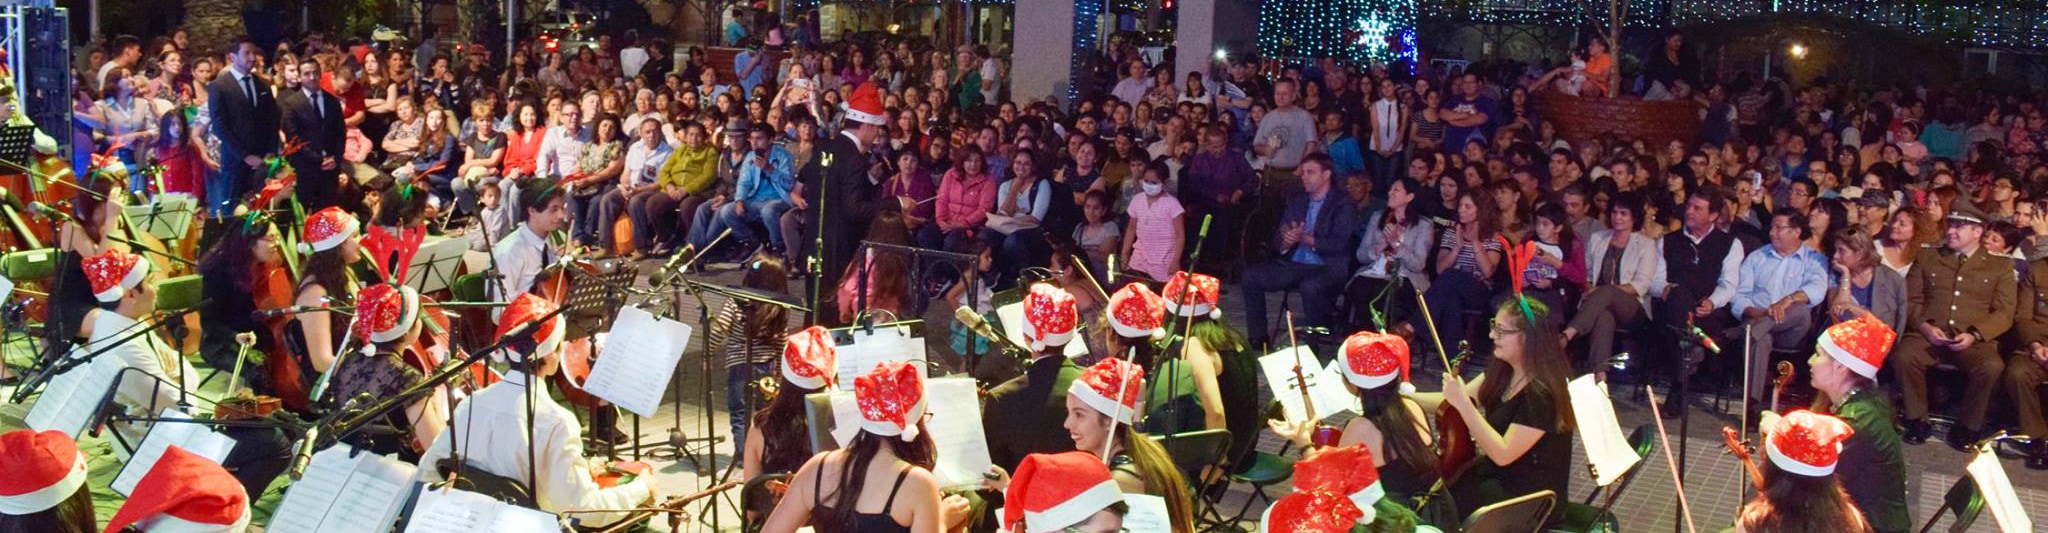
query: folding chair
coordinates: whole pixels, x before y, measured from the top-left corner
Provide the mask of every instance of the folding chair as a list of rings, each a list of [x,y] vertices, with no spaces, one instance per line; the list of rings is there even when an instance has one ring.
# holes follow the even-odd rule
[[[1534,533],[1541,532],[1555,506],[1557,495],[1551,490],[1543,490],[1479,508],[1466,519],[1459,530],[1463,533]]]
[[[1655,441],[1650,425],[1642,425],[1631,432],[1627,440],[1636,453],[1645,459],[1636,463],[1620,475],[1609,486],[1596,486],[1583,503],[1564,502],[1561,511],[1563,515],[1560,530],[1575,533],[1594,531],[1597,526],[1605,526],[1604,531],[1620,531],[1619,519],[1609,510],[1626,489],[1654,449]]]
[[[1972,478],[1966,475],[1960,478],[1946,493],[1943,498],[1943,509],[1950,511],[1956,518],[1947,530],[1951,533],[1963,533],[1968,531],[1985,508],[1986,502],[1983,496],[1976,486]],[[1929,517],[1918,533],[1927,533],[1932,530],[1943,514],[1938,510]]]
[[[760,530],[768,516],[781,499],[789,479],[794,476],[787,473],[764,474],[748,480],[741,489],[742,529],[743,533],[755,533]],[[778,489],[777,484],[783,485]]]
[[[1207,490],[1222,479],[1221,474],[1204,474],[1223,471],[1219,459],[1226,456],[1231,443],[1229,430],[1213,429],[1181,433],[1168,436],[1152,435],[1148,437],[1164,449],[1172,462],[1180,468],[1182,477],[1189,482],[1189,489],[1202,504],[1197,513],[1196,522],[1219,527],[1226,523],[1220,513],[1216,511],[1218,501],[1207,496]]]

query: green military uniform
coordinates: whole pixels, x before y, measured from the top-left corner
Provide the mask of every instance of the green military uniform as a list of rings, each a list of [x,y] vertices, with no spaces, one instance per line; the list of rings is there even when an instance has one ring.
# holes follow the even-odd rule
[[[1995,256],[1980,247],[1968,256],[1946,248],[1921,251],[1908,278],[1908,325],[1892,356],[1905,400],[1908,421],[1922,424],[1928,416],[1927,371],[1939,362],[1949,361],[1964,369],[1968,380],[1957,415],[1960,429],[1981,430],[1989,404],[2005,365],[1997,349],[1997,338],[2011,328],[2014,319],[2017,284],[2012,260]],[[1954,337],[1967,334],[1975,341],[1968,349],[1956,350],[1947,345],[1934,343],[1921,332],[1920,326],[1928,323]],[[1956,222],[1982,224],[1985,219],[1977,208],[1960,202],[1949,219]]]
[[[1894,412],[1887,396],[1877,389],[1864,387],[1849,392],[1844,400],[1834,407],[1833,414],[1851,427],[1855,432],[1843,444],[1836,472],[1837,478],[1877,533],[1906,533],[1914,525],[1908,515],[1905,466],[1901,436],[1894,420]]]
[[[2032,346],[2036,343],[2048,344],[2048,259],[2034,261],[2028,270],[2029,276],[2020,287],[2024,297],[2017,310],[2016,328],[2018,335],[2019,353],[2013,354],[2007,362],[2003,379],[2003,387],[2016,412],[2021,431],[2027,435],[2048,435],[2048,417],[2044,417],[2044,411],[2037,387],[2048,380],[2048,364],[2032,358]],[[2028,466],[2034,468],[2048,467],[2048,441],[2037,440],[2032,446]]]

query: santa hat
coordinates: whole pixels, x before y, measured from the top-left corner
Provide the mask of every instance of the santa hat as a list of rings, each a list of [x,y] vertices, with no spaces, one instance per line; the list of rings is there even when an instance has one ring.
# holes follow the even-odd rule
[[[314,213],[306,218],[298,249],[307,254],[333,249],[355,235],[358,229],[356,217],[337,207],[329,207]]]
[[[783,378],[793,385],[808,390],[819,390],[831,386],[837,369],[837,355],[836,343],[827,328],[815,325],[787,336],[781,371]]]
[[[1404,391],[1412,391],[1412,386],[1409,382],[1410,351],[1405,339],[1396,335],[1370,331],[1361,331],[1346,338],[1342,351],[1344,363],[1340,366],[1347,380],[1353,385],[1361,389],[1376,389],[1398,380]]]
[[[105,533],[117,533],[132,525],[150,533],[238,533],[245,530],[249,522],[249,508],[244,487],[220,465],[176,446],[167,448],[157,462],[135,487],[129,497],[109,523]]]
[[[375,343],[391,342],[405,335],[418,319],[420,310],[419,295],[411,287],[386,284],[376,284],[361,290],[357,296],[353,326],[355,335]]]
[[[150,269],[150,263],[139,256],[113,249],[107,249],[101,253],[83,260],[81,266],[89,282],[95,298],[102,303],[116,302],[123,298],[128,290],[133,289],[143,282]]]
[[[886,125],[887,121],[882,98],[879,91],[873,83],[864,83],[857,87],[842,105],[846,120],[866,124],[880,126]]]
[[[1156,337],[1163,335],[1163,329],[1165,306],[1161,298],[1147,286],[1141,283],[1130,283],[1121,288],[1109,298],[1108,305],[1109,311],[1108,320],[1114,331],[1121,336],[1133,338]]]
[[[1135,414],[1141,410],[1144,381],[1144,369],[1135,364],[1115,357],[1107,357],[1086,369],[1069,387],[1068,394],[1079,399],[1084,403],[1105,415],[1115,417],[1116,421],[1125,424],[1134,424]]]
[[[521,326],[555,311],[556,304],[544,297],[530,293],[522,293],[506,306],[501,314],[496,336],[502,340]],[[535,325],[525,333],[534,344],[531,353],[523,353],[512,344],[500,351],[506,355],[501,361],[522,362],[529,356],[542,356],[555,352],[563,342],[567,329],[562,317],[558,314],[549,320]]]
[[[59,431],[37,432],[23,428],[0,436],[0,465],[6,465],[10,474],[0,477],[0,514],[21,516],[37,513],[53,508],[69,498],[83,487],[87,474],[86,461],[71,437]]]
[[[1276,501],[1265,510],[1259,523],[1259,532],[1265,533],[1349,533],[1357,523],[1368,521],[1360,519],[1361,513],[1370,509],[1362,510],[1344,496],[1326,490],[1295,491]]]
[[[1293,483],[1297,491],[1326,491],[1347,497],[1361,511],[1358,523],[1367,523],[1376,519],[1374,505],[1386,495],[1371,453],[1363,444],[1346,447],[1329,448],[1317,453],[1314,457],[1297,462],[1294,468]]]
[[[1220,282],[1211,276],[1183,271],[1176,273],[1169,279],[1162,292],[1165,308],[1182,317],[1191,317],[1207,315],[1211,318],[1220,318],[1221,314],[1218,305],[1220,301]],[[1189,285],[1193,285],[1192,295],[1189,292]]]
[[[913,441],[919,433],[918,426],[926,410],[925,386],[925,369],[921,361],[894,361],[881,363],[866,374],[856,378],[855,387],[856,403],[862,417],[861,430],[880,436],[898,436],[906,442]]]
[[[1096,513],[1124,500],[1124,496],[1101,458],[1081,450],[1054,454],[1030,454],[1023,459],[1005,493],[1004,529],[1012,529],[1019,520],[1023,521],[1025,533],[1043,533],[1058,532],[1086,521]]]
[[[1032,285],[1024,301],[1025,320],[1023,331],[1033,350],[1041,350],[1049,346],[1063,346],[1073,339],[1079,323],[1076,300],[1071,294],[1050,284],[1038,283]]]
[[[1806,410],[1797,410],[1779,418],[1774,427],[1763,428],[1767,435],[1765,441],[1767,454],[1774,465],[1790,473],[1810,477],[1827,477],[1835,472],[1843,442],[1855,432],[1848,424],[1835,417]]]
[[[1855,319],[1835,324],[1827,329],[1818,340],[1819,348],[1845,367],[1866,378],[1875,379],[1896,337],[1896,333],[1887,325],[1870,314],[1860,314]]]

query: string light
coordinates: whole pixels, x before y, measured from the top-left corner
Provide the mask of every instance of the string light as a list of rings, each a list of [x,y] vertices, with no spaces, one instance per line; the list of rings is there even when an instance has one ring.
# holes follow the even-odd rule
[[[1261,6],[1259,24],[1259,50],[1262,55],[1275,58],[1300,59],[1335,57],[1356,63],[1392,60],[1389,38],[1414,28],[1418,12],[1416,0],[1268,0]]]
[[[1070,73],[1067,92],[1068,101],[1078,100],[1081,81],[1088,75],[1087,66],[1087,57],[1093,53],[1097,44],[1097,25],[1104,8],[1103,0],[1074,0],[1074,8],[1072,44],[1070,55]]]

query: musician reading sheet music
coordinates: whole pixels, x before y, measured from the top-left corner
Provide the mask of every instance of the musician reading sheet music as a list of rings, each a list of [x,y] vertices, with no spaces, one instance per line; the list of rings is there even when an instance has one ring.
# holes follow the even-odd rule
[[[530,386],[560,369],[559,351],[567,326],[559,315],[532,328],[528,334],[512,341],[501,354],[514,366],[500,382],[487,386],[456,407],[448,429],[439,434],[421,457],[419,476],[423,482],[443,482],[453,464],[441,464],[459,450],[464,467],[531,484],[530,490],[540,510],[555,513],[573,509],[628,509],[647,503],[656,496],[653,477],[641,474],[633,481],[606,488],[593,479],[603,465],[593,465],[584,458],[580,424],[573,413],[550,398],[543,382]],[[528,321],[549,315],[556,305],[537,295],[521,294],[506,307],[497,332],[502,339]],[[625,519],[628,512],[576,514],[585,526],[604,526]],[[530,392],[533,412],[529,420],[527,409]]]
[[[517,206],[525,211],[525,222],[494,245],[492,255],[496,274],[502,277],[485,284],[496,301],[509,301],[513,295],[530,291],[535,280],[546,266],[560,256],[547,239],[548,234],[562,227],[566,216],[565,200],[561,190],[548,181],[530,179],[531,183],[521,184]]]

